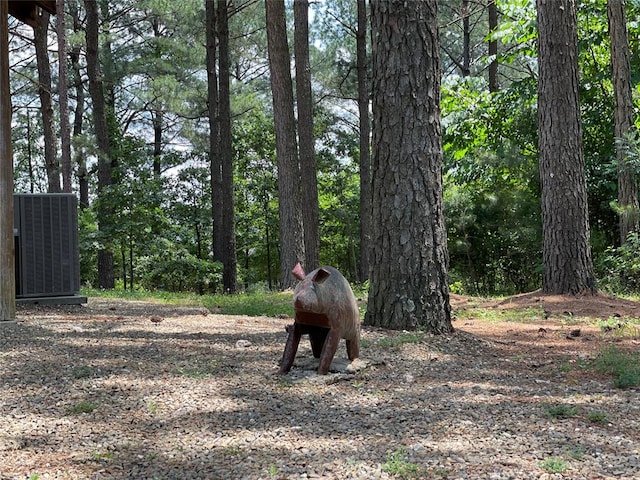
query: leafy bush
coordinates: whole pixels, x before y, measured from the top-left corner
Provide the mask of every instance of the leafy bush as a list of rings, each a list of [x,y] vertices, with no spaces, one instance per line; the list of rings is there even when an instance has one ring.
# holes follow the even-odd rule
[[[222,278],[222,264],[198,258],[185,251],[171,255],[167,254],[158,254],[140,258],[137,267],[137,275],[143,288],[151,290],[159,289],[174,292],[183,292],[188,291],[201,293],[214,292],[219,288]]]
[[[634,293],[640,291],[640,237],[637,232],[633,232],[628,235],[626,243],[618,247],[608,247],[596,263],[596,272],[599,279],[600,288],[615,293]]]

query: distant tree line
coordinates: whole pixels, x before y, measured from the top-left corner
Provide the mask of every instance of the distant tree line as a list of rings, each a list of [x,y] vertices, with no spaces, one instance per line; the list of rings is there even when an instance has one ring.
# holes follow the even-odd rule
[[[291,267],[300,260],[308,271],[320,264],[333,264],[355,283],[369,280],[378,292],[385,277],[399,296],[403,279],[435,275],[457,293],[506,294],[541,288],[575,293],[603,288],[634,290],[637,284],[630,261],[638,244],[638,119],[640,58],[629,53],[639,50],[639,4],[617,0],[539,2],[524,0],[412,2],[349,0],[306,1],[144,0],[68,0],[62,16],[41,15],[36,29],[10,21],[15,180],[17,191],[52,192],[73,190],[80,200],[82,282],[101,288],[140,288],[215,292],[292,286]],[[411,28],[420,39],[411,49],[429,48],[422,72],[401,51]],[[421,87],[411,82],[416,71],[438,81]],[[558,58],[558,44],[568,45],[561,65],[548,63]],[[430,262],[442,263],[445,271],[428,274]],[[448,301],[434,291],[426,306]],[[559,113],[558,94],[571,100]],[[395,261],[403,271],[382,271]],[[563,130],[554,129],[561,114]],[[427,90],[425,99],[411,96]]]

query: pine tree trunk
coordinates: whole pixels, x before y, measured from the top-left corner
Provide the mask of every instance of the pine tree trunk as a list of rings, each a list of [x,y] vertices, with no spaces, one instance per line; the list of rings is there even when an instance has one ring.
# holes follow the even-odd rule
[[[312,97],[310,64],[309,57],[308,12],[309,4],[308,0],[294,0],[294,45],[296,80],[296,87],[298,122],[298,132],[302,189],[302,211],[304,231],[304,240],[305,256],[304,267],[306,271],[311,271],[319,266],[319,215],[316,160],[314,142],[313,102]]]
[[[471,51],[471,41],[470,16],[470,11],[469,0],[462,0],[461,10],[463,29],[463,47],[462,70],[462,76],[466,77],[470,75]]]
[[[99,42],[98,38],[99,20],[98,7],[95,0],[85,0],[86,20],[86,47],[87,73],[89,81],[89,89],[92,100],[92,107],[95,135],[98,148],[98,195],[103,201],[99,202],[97,214],[99,229],[102,230],[111,222],[112,208],[104,192],[112,183],[112,177],[111,173],[112,167],[110,141],[107,120],[105,94],[99,60]],[[106,247],[98,252],[98,287],[107,289],[114,288],[115,284],[113,254],[110,248]]]
[[[237,289],[237,265],[235,227],[232,138],[231,125],[230,86],[229,37],[227,0],[218,0],[218,26],[217,33],[219,45],[219,106],[220,150],[222,173],[223,221],[223,286],[226,293],[235,293]]]
[[[13,225],[14,221],[13,182],[13,156],[11,140],[11,108],[9,74],[8,18],[8,3],[3,0],[0,4],[0,321],[15,321],[16,306],[15,299],[16,292],[14,258],[14,242]]]
[[[359,278],[361,282],[365,282],[369,277],[369,259],[371,243],[371,182],[370,127],[369,104],[370,93],[368,83],[368,62],[366,49],[367,41],[367,21],[366,0],[357,0],[357,34],[356,38],[357,46],[358,101],[359,113],[359,144],[360,156],[359,160],[360,174],[360,257]]]
[[[304,245],[301,209],[300,172],[297,151],[296,127],[293,107],[294,103],[290,67],[290,58],[287,37],[284,0],[270,0],[265,2],[266,12],[267,36],[273,103],[276,145],[276,153],[278,160],[279,226],[280,240],[280,282],[282,290],[294,286],[295,280],[291,271],[297,262],[304,261]]]
[[[493,39],[488,42],[488,53],[490,57],[493,57],[489,65],[488,74],[488,83],[490,92],[496,92],[499,90],[498,77],[498,63],[497,58],[498,48],[498,44],[497,40]],[[488,10],[488,20],[489,32],[492,33],[498,28],[498,11],[496,3],[497,0],[490,0],[487,6]]]
[[[71,61],[73,84],[76,97],[72,134],[74,138],[79,137],[83,132],[84,106],[85,93],[82,78],[80,63],[81,45],[74,45],[69,54]],[[84,147],[79,145],[75,147],[74,156],[74,161],[78,167],[79,201],[79,205],[81,209],[89,207],[89,175],[86,163],[86,156],[84,153]],[[77,6],[73,1],[69,3],[70,14],[73,24],[73,32],[77,33],[81,31],[82,27]]]
[[[45,160],[45,164],[48,182],[48,193],[57,193],[61,192],[60,177],[60,165],[57,156],[57,138],[55,129],[53,103],[52,102],[52,88],[50,62],[48,54],[48,30],[50,14],[43,10],[41,14],[38,18],[38,24],[34,31],[34,41],[36,54],[38,73],[38,88],[40,100],[40,105],[43,129]]]
[[[372,249],[370,286],[366,324],[394,329],[411,329],[422,328],[434,333],[444,333],[453,331],[451,323],[447,271],[448,261],[443,206],[442,160],[440,101],[440,73],[437,13],[437,0],[410,2],[376,0],[371,2],[373,61],[373,154]]]
[[[223,211],[222,188],[222,169],[220,151],[219,122],[219,104],[217,68],[216,21],[216,11],[215,0],[206,0],[205,4],[206,10],[206,50],[208,93],[208,110],[210,132],[209,137],[209,154],[211,182],[212,212],[212,251],[214,261],[222,262],[224,257],[223,244]]]
[[[635,173],[627,158],[627,137],[634,128],[634,109],[632,93],[629,45],[626,21],[625,4],[624,0],[608,0],[607,8],[611,46],[612,79],[614,88],[615,106],[614,116],[615,124],[615,135],[617,143],[616,154],[618,166],[618,203],[621,211],[619,224],[621,244],[625,243],[628,233],[638,231],[640,207],[638,199],[638,187]]]
[[[59,75],[58,83],[60,135],[61,151],[62,190],[67,193],[71,193],[72,189],[71,182],[72,178],[71,155],[71,144],[69,118],[68,93],[68,84],[65,23],[64,0],[56,0],[56,28],[58,41]]]
[[[153,150],[153,170],[154,178],[160,179],[162,171],[162,144],[164,120],[164,116],[162,108],[161,101],[158,99],[153,102],[155,104],[151,110],[152,124],[154,133]],[[159,20],[157,16],[153,16],[151,20],[155,43],[154,55],[157,61],[160,59],[162,54],[159,46],[162,38],[162,34],[160,30]]]
[[[538,116],[540,171],[542,191],[543,249],[543,290],[548,293],[564,294],[595,293],[595,282],[590,247],[587,195],[578,92],[577,47],[577,25],[575,0],[538,0],[538,57],[539,65]]]
[[[163,112],[159,106],[151,111],[153,130],[154,134],[153,149],[153,173],[155,178],[157,179],[161,178],[162,168],[161,164],[162,150],[163,116]]]

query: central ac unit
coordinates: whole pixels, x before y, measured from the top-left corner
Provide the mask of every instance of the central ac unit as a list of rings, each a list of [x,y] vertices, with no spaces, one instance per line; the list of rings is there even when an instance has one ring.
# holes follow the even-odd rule
[[[77,200],[74,194],[16,194],[14,198],[14,220],[16,275],[16,298],[64,296],[72,296],[79,292],[80,287],[77,212]]]

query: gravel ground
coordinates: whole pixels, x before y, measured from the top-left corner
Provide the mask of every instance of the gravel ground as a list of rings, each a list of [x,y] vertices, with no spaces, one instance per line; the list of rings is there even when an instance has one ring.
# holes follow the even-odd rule
[[[286,338],[285,326],[293,320],[214,315],[197,308],[168,307],[154,304],[90,299],[88,305],[51,308],[20,308],[18,323],[0,325],[0,479],[377,479],[400,478],[465,479],[640,479],[640,405],[638,389],[620,390],[585,366],[602,345],[613,342],[637,350],[637,337],[619,338],[583,326],[580,337],[567,336],[568,327],[547,321],[543,324],[491,323],[477,319],[454,322],[457,332],[444,338],[364,328],[362,358],[356,373],[345,373],[345,344],[339,346],[333,374],[317,377],[308,341],[302,341],[294,368],[288,376],[275,376]]]

